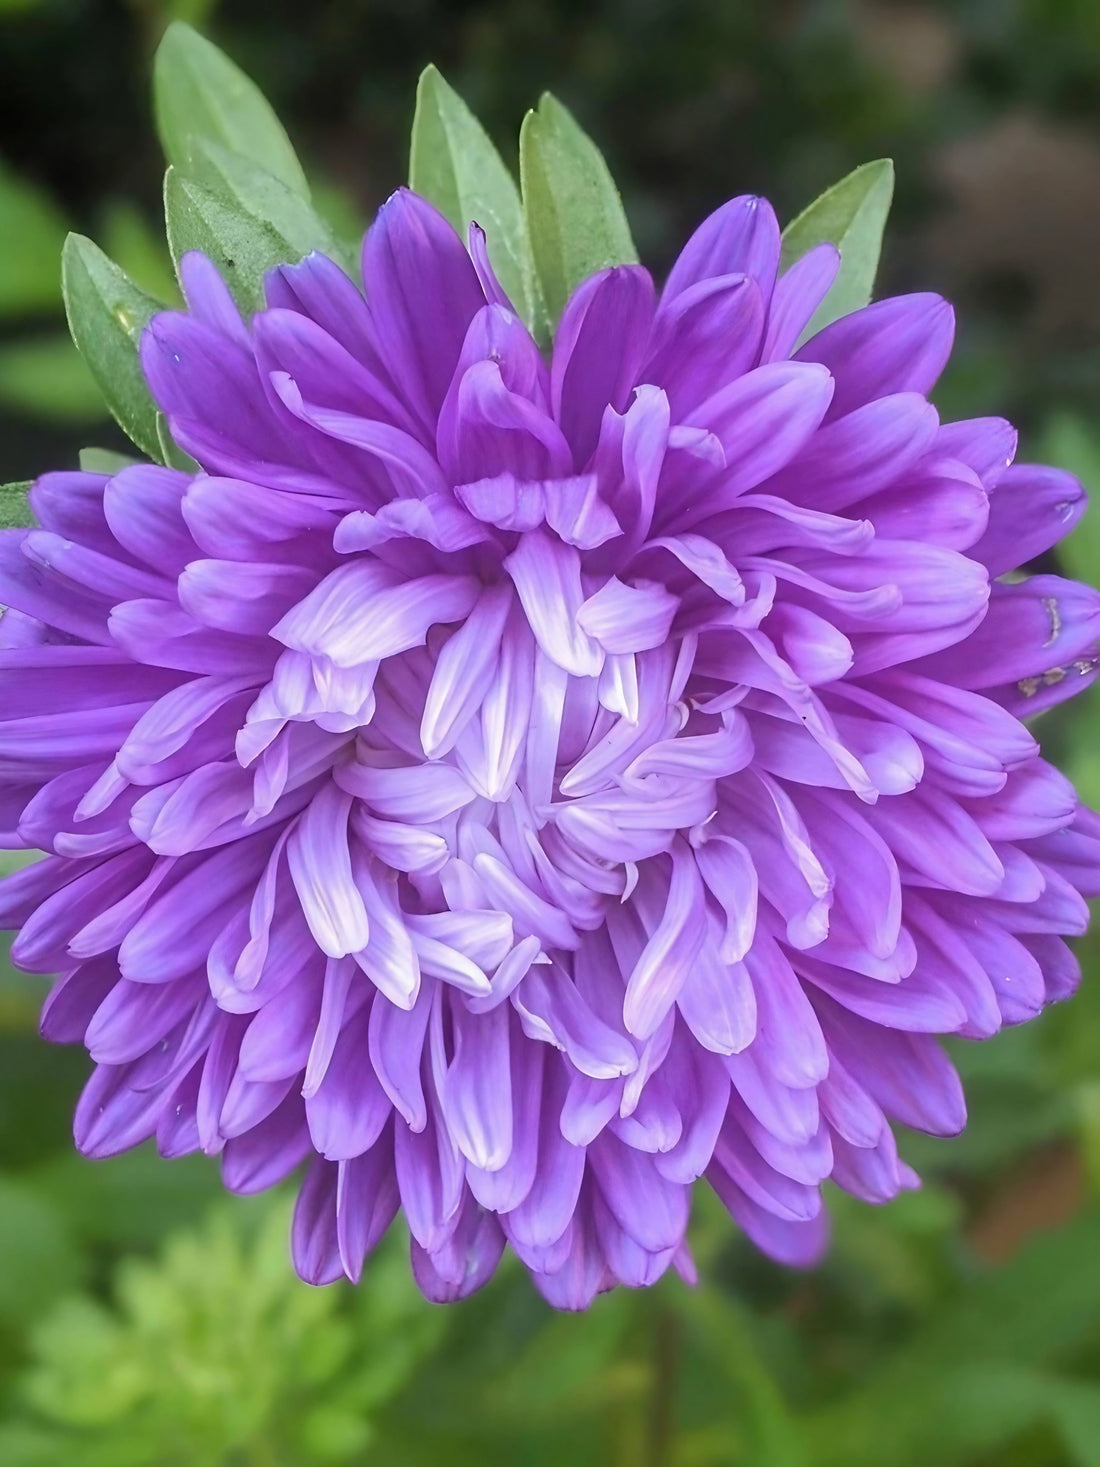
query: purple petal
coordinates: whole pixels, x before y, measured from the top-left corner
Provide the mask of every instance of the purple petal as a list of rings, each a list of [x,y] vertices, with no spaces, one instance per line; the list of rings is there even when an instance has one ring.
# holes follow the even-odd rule
[[[375,341],[380,356],[403,387],[411,407],[425,426],[433,424],[451,380],[470,321],[486,302],[476,272],[462,241],[439,212],[408,189],[400,189],[380,209],[363,245],[363,273]]]
[[[553,410],[573,453],[575,468],[583,469],[595,449],[605,408],[625,412],[645,356],[656,303],[652,279],[642,267],[626,265],[612,267],[589,278],[575,291],[566,306],[555,336],[551,381]]]
[[[829,416],[834,420],[877,398],[904,392],[928,393],[938,379],[951,351],[954,333],[954,311],[941,297],[930,294],[917,294],[878,301],[832,323],[806,343],[795,356],[798,361],[822,363],[836,379],[836,389]]]
[[[1060,470],[1038,466],[1014,465],[1003,473],[991,498],[988,529],[970,550],[971,556],[986,565],[992,578],[999,576],[1039,556],[1070,534],[1087,508],[1084,488],[1075,477]]]
[[[673,266],[662,294],[662,307],[696,282],[741,273],[754,279],[765,302],[770,298],[778,270],[780,250],[780,233],[774,210],[766,200],[753,196],[741,196],[726,203],[708,217],[692,236]]]

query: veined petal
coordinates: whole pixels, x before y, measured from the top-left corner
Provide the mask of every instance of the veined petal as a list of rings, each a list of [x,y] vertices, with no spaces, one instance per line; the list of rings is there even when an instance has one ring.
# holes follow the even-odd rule
[[[795,356],[797,361],[822,363],[836,379],[836,390],[829,412],[833,420],[875,399],[900,392],[916,392],[927,395],[937,380],[950,354],[954,335],[954,314],[947,302],[935,294],[916,294],[877,301],[833,322],[804,345]]]
[[[524,535],[516,549],[505,559],[504,564],[515,586],[532,631],[542,650],[565,671],[577,677],[594,677],[602,668],[604,653],[578,624],[577,615],[584,601],[581,579],[581,562],[579,552],[539,530]]]
[[[326,656],[342,668],[388,657],[422,644],[431,625],[464,619],[475,603],[481,587],[472,577],[433,575],[402,583],[393,571],[375,562],[358,560],[336,569],[271,629],[271,635],[290,648]]]
[[[609,653],[637,653],[661,646],[666,640],[680,601],[657,582],[637,581],[631,584],[612,577],[595,593],[582,603],[576,615],[576,625]]]
[[[370,932],[366,909],[353,877],[347,837],[347,822],[352,800],[331,783],[316,795],[299,819],[287,845],[288,864],[305,917],[322,951],[337,959],[365,948]]]
[[[780,253],[780,232],[774,211],[767,200],[747,194],[733,199],[711,214],[690,238],[671,270],[662,295],[662,307],[696,282],[737,273],[748,276],[755,280],[765,301],[770,297],[776,279]]]
[[[363,271],[374,339],[380,356],[401,384],[411,407],[425,426],[433,423],[445,396],[471,320],[486,301],[465,245],[442,215],[426,201],[404,188],[394,193],[379,212],[364,242]]]
[[[677,530],[686,528],[722,510],[740,494],[776,473],[800,451],[823,420],[833,394],[833,380],[825,369],[809,363],[774,363],[751,371],[701,404],[688,418],[688,426],[705,428],[717,437],[724,451],[726,465],[713,492],[678,506],[675,516]]]
[[[676,999],[699,952],[706,935],[703,887],[694,856],[682,847],[674,851],[665,907],[627,981],[624,1003],[624,1019],[629,1031],[639,1038],[649,1038]]]
[[[653,281],[641,266],[621,265],[602,271],[586,280],[571,296],[555,334],[551,386],[554,413],[571,448],[575,467],[583,469],[596,446],[606,406],[623,413],[641,370],[656,304]]]

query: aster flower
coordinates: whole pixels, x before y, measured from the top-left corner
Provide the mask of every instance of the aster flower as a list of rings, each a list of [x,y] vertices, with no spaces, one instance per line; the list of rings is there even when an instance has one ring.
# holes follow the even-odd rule
[[[918,1183],[897,1152],[892,1122],[947,1136],[964,1126],[964,1097],[938,1036],[988,1037],[1072,992],[1079,974],[1069,946],[1100,886],[1100,828],[1020,720],[1086,687],[1096,677],[1100,595],[1056,576],[1005,577],[1069,531],[1084,503],[1070,475],[1013,463],[1015,435],[999,418],[942,424],[927,398],[952,349],[953,312],[932,294],[880,300],[796,345],[836,274],[837,250],[822,244],[779,276],[780,230],[766,201],[735,198],[690,239],[659,295],[641,266],[601,270],[570,296],[547,363],[501,289],[476,226],[465,244],[432,205],[404,190],[384,206],[363,243],[364,291],[322,254],[269,274],[265,308],[246,323],[208,259],[184,258],[185,310],[155,317],[140,350],[149,387],[198,473],[139,464],[115,474],[47,473],[31,491],[38,527],[0,540],[2,844],[50,853],[0,885],[0,922],[19,929],[12,957],[29,972],[60,973],[41,1018],[48,1039],[85,1043],[97,1065],[76,1110],[76,1141],[88,1156],[108,1156],[153,1136],[162,1154],[219,1153],[227,1187],[266,1189],[308,1162],[292,1231],[295,1264],[311,1282],[353,1277],[400,1208],[411,1232],[415,1279],[431,1299],[457,1299],[486,1282],[509,1244],[552,1304],[583,1308],[599,1290],[693,1270],[684,1239],[693,1184],[704,1176],[750,1239],[785,1264],[808,1265],[825,1247],[824,1179],[877,1204]]]

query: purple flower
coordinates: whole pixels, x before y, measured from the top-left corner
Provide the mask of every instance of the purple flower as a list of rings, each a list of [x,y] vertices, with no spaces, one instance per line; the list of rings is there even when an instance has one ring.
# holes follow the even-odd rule
[[[1100,881],[1100,828],[1019,720],[1084,688],[1096,677],[1100,594],[1053,575],[1000,579],[1062,538],[1084,507],[1078,482],[1052,469],[1013,465],[1014,431],[999,418],[942,425],[927,397],[952,347],[952,310],[931,294],[881,300],[795,346],[836,273],[837,252],[823,244],[778,279],[780,232],[765,201],[736,198],[700,226],[658,297],[644,268],[614,267],[585,281],[567,304],[548,366],[496,283],[476,227],[468,249],[431,206],[405,191],[386,204],[364,243],[365,294],[320,255],[270,275],[266,309],[245,325],[209,261],[184,260],[188,312],[155,317],[141,346],[149,386],[199,474],[139,464],[114,475],[46,474],[31,493],[40,529],[7,532],[0,543],[3,717],[0,727],[0,844],[50,851],[0,886],[0,923],[20,929],[12,955],[28,971],[61,974],[42,1013],[47,1038],[86,1044],[97,1066],[76,1109],[78,1146],[103,1157],[155,1136],[162,1154],[221,1153],[225,1184],[244,1193],[272,1186],[308,1160],[292,1237],[297,1269],[312,1282],[353,1277],[400,1207],[411,1231],[413,1273],[429,1298],[456,1299],[485,1282],[509,1242],[552,1304],[577,1309],[617,1281],[639,1286],[691,1263],[684,1239],[693,1182],[705,1176],[744,1231],[775,1259],[808,1265],[825,1245],[822,1180],[879,1203],[918,1183],[895,1149],[893,1120],[944,1136],[964,1126],[963,1093],[937,1036],[987,1037],[1073,992],[1079,969],[1063,938],[1081,932]]]

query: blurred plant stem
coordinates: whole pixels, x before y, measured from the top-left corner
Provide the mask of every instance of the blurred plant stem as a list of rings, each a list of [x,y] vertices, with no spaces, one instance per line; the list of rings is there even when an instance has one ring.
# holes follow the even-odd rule
[[[663,1299],[664,1290],[654,1291],[650,1297],[652,1322],[651,1362],[652,1378],[649,1421],[644,1461],[645,1467],[673,1467],[676,1427],[678,1384],[682,1337],[682,1322],[678,1311]]]

